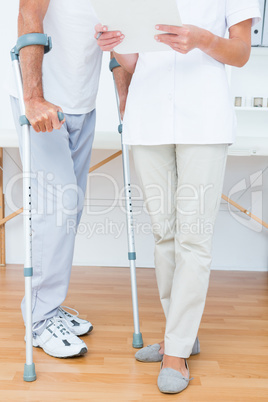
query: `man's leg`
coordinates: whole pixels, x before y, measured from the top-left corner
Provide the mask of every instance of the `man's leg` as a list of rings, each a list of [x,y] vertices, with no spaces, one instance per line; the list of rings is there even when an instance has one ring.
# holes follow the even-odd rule
[[[96,111],[94,110],[84,115],[78,115],[74,116],[73,124],[69,126],[69,145],[74,165],[74,170],[78,186],[80,190],[79,194],[78,207],[77,221],[76,225],[78,226],[82,215],[88,175],[90,164],[92,149],[93,142],[94,138],[96,118]]]
[[[67,130],[69,118],[66,114],[66,122],[60,130],[55,130],[51,133],[36,133],[31,128],[31,170],[33,175],[32,182],[32,204],[33,252],[33,324],[37,323],[55,316],[58,308],[66,297],[71,272],[75,235],[74,231],[67,232],[67,223],[70,218],[76,221],[78,200],[77,181],[74,170],[74,165],[69,145],[69,134]],[[19,111],[17,102],[13,98],[12,105],[16,123]],[[23,153],[21,128],[17,125],[19,136],[21,154]],[[25,316],[25,299],[22,303],[23,316]]]
[[[75,218],[71,217],[68,219],[67,228],[67,232],[71,231],[75,234],[79,224],[83,210],[85,194],[90,163],[95,128],[96,114],[95,109],[89,113],[82,115],[69,115],[68,123],[69,143],[69,147],[71,152],[78,189],[78,210]],[[93,326],[89,321],[81,319],[78,315],[72,315],[72,309],[68,308],[66,311],[62,307],[58,309],[58,316],[59,316],[65,319],[70,330],[78,336],[91,332],[93,330]]]

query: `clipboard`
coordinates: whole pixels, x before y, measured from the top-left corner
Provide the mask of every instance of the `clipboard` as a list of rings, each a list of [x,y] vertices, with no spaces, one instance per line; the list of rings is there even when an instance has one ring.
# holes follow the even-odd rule
[[[125,36],[123,42],[115,48],[116,52],[123,54],[158,51],[171,51],[170,47],[162,43],[157,42],[153,37],[160,32],[155,29],[155,25],[160,24],[182,26],[181,20],[176,0],[90,0],[90,1],[101,24],[107,26],[109,31],[121,31]]]

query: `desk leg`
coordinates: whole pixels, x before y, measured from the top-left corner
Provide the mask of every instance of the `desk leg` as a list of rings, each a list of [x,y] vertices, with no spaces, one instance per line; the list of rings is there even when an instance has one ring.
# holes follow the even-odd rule
[[[4,207],[5,205],[4,201],[3,184],[3,171],[1,168],[3,168],[3,148],[0,148],[0,216],[0,220],[4,218],[5,214]],[[4,224],[0,226],[0,266],[6,266],[5,245],[5,224]]]

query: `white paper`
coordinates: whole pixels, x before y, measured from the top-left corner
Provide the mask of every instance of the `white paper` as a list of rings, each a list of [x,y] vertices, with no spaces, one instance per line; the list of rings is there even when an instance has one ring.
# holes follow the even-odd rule
[[[115,48],[116,52],[123,54],[144,52],[151,51],[160,51],[171,50],[170,46],[157,42],[153,37],[161,32],[155,29],[155,25],[162,24],[180,26],[182,25],[177,5],[176,0],[90,0],[98,18],[102,25],[106,25],[110,31],[118,30],[124,34],[125,38],[122,43]]]

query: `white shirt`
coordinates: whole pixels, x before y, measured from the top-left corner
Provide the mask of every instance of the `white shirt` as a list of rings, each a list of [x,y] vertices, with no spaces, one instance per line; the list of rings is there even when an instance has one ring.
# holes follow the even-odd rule
[[[99,22],[89,0],[51,0],[44,21],[44,33],[48,34],[52,39],[52,50],[44,56],[43,63],[43,82],[44,96],[46,100],[61,107],[64,113],[71,114],[84,114],[92,111],[95,107],[96,97],[98,88],[102,57],[102,53],[94,37],[95,32],[94,27]],[[11,95],[16,96],[16,92],[14,86],[10,90]]]
[[[185,55],[173,51],[140,53],[129,91],[124,119],[123,143],[134,145],[189,144],[200,144],[233,143],[235,139],[235,132],[236,122],[233,104],[230,96],[225,66],[197,48]],[[224,37],[226,32],[231,26],[248,19],[253,19],[253,25],[261,19],[258,0],[177,0],[179,10],[183,24],[192,24],[208,30],[218,36]]]

